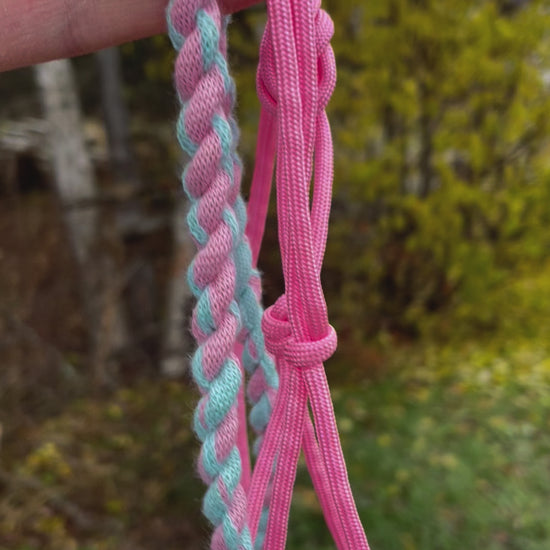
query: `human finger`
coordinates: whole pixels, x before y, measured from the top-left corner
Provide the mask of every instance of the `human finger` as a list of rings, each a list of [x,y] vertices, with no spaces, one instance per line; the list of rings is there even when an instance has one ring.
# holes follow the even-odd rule
[[[165,32],[165,12],[167,0],[18,0],[3,0],[2,16],[0,23],[3,46],[0,50],[0,72],[53,59],[70,57],[92,52],[104,48]],[[231,13],[256,3],[260,0],[221,0],[220,4],[225,13]]]

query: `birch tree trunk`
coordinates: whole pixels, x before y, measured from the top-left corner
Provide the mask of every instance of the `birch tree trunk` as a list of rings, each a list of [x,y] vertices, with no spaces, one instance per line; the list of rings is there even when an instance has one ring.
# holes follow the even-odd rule
[[[81,278],[80,284],[84,308],[87,317],[90,341],[92,366],[96,382],[107,383],[109,376],[107,365],[114,352],[123,349],[127,341],[127,333],[120,298],[121,285],[114,260],[105,250],[98,208],[98,191],[90,158],[85,146],[82,130],[81,114],[72,67],[69,60],[59,60],[35,66],[35,71],[45,118],[48,124],[50,154],[55,190],[60,201],[70,243],[80,270]]]

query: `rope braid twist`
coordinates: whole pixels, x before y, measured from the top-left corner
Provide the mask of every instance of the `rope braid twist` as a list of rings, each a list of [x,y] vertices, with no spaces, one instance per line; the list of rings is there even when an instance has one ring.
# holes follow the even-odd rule
[[[275,111],[277,129],[272,116],[260,120],[257,161],[251,195],[251,220],[247,227],[246,208],[239,194],[242,166],[236,152],[238,129],[232,114],[235,102],[235,88],[226,68],[226,25],[215,0],[171,0],[168,10],[169,33],[178,53],[174,78],[182,107],[177,126],[178,140],[191,159],[183,174],[183,186],[191,202],[187,223],[199,250],[189,269],[189,284],[197,300],[191,327],[199,345],[192,362],[193,374],[202,394],[195,416],[195,430],[202,443],[198,470],[208,486],[202,509],[214,526],[211,550],[252,550],[252,538],[257,550],[284,550],[288,515],[301,446],[330,530],[340,550],[369,549],[351,493],[322,362],[336,349],[336,334],[329,324],[319,276],[325,245],[332,181],[332,143],[324,108],[334,86],[334,59],[328,46],[333,25],[316,0],[268,0],[268,27],[260,58],[259,91],[266,111]],[[277,138],[277,202],[280,215],[279,230],[286,293],[264,314],[263,324],[266,342],[260,329],[259,273],[253,268],[261,241]],[[237,357],[242,351],[245,369],[251,374],[248,394],[253,406],[251,421],[258,434],[257,446],[262,448],[251,480],[245,428],[240,422],[244,414],[242,370]],[[272,400],[280,381],[265,346],[278,360],[282,376],[278,399]],[[310,204],[311,155],[315,154],[313,198]]]
[[[172,0],[167,11],[169,34],[175,48],[179,51],[175,73],[176,86],[182,107],[177,126],[178,139],[182,148],[192,158],[183,174],[183,185],[191,203],[187,220],[191,233],[200,250],[188,271],[189,284],[197,300],[191,327],[199,345],[192,362],[193,374],[202,394],[195,416],[195,431],[203,444],[199,460],[199,470],[204,481],[210,485],[203,502],[203,511],[216,528],[212,543],[213,548],[249,548],[250,536],[245,524],[246,500],[240,483],[242,464],[235,444],[238,430],[237,397],[241,383],[241,371],[231,350],[239,332],[244,345],[243,365],[251,377],[249,395],[252,406],[250,421],[258,437],[255,446],[258,450],[270,416],[279,380],[274,364],[266,352],[261,326],[262,310],[259,304],[259,273],[253,268],[250,247],[245,236],[246,208],[240,194],[242,166],[237,154],[238,128],[232,113],[235,103],[235,86],[229,75],[225,57],[227,18],[222,18],[214,1],[179,2]],[[256,548],[262,547],[260,527]],[[210,353],[215,353],[216,361],[212,362]],[[267,508],[263,515],[267,524]]]
[[[241,316],[236,299],[239,275],[235,260],[242,226],[235,211],[234,153],[235,139],[228,116],[230,110],[233,85],[223,62],[225,23],[215,0],[171,0],[167,12],[169,35],[178,54],[175,66],[175,83],[181,105],[177,126],[178,142],[190,158],[182,177],[183,187],[191,203],[187,221],[198,250],[188,272],[189,285],[197,301],[193,314],[192,328],[198,347],[192,359],[192,373],[202,395],[195,413],[194,428],[202,444],[198,464],[199,473],[208,487],[203,502],[203,513],[215,527],[210,548],[217,550],[252,550],[252,543],[247,524],[247,499],[241,483],[242,465],[237,442],[239,427],[238,396],[242,381],[241,368],[233,350],[242,328]]]

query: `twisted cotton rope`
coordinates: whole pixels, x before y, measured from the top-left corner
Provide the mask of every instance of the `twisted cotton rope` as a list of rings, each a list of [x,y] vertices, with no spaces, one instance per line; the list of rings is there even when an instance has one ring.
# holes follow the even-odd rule
[[[245,427],[239,426],[239,395],[242,373],[233,351],[243,324],[244,365],[250,373],[261,372],[263,384],[256,396],[252,413],[252,423],[260,439],[267,423],[278,381],[274,366],[265,350],[260,324],[261,310],[252,284],[258,273],[252,269],[250,248],[245,238],[246,210],[239,193],[241,166],[236,151],[237,134],[236,125],[231,113],[235,99],[234,85],[229,76],[225,58],[226,42],[225,23],[214,0],[172,0],[167,11],[169,33],[174,46],[179,52],[175,69],[175,82],[182,108],[177,127],[178,141],[191,159],[183,174],[183,184],[191,203],[188,220],[191,233],[199,248],[188,274],[190,286],[197,299],[193,317],[192,329],[199,346],[192,360],[193,374],[202,394],[195,416],[195,430],[202,443],[198,471],[209,486],[203,504],[203,511],[215,527],[211,548],[246,549],[253,547],[246,523],[246,495],[241,483]]]

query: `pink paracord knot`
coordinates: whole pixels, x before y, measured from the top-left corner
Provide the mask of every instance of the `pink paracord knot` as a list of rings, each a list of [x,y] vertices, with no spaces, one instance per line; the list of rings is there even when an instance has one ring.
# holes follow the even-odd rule
[[[285,296],[283,295],[277,300],[275,304],[265,310],[262,322],[262,329],[264,333],[266,348],[273,356],[285,359],[287,363],[300,368],[309,368],[321,365],[333,355],[337,347],[337,334],[331,324],[326,336],[320,340],[299,342],[293,337],[290,323],[288,317],[288,310]]]

